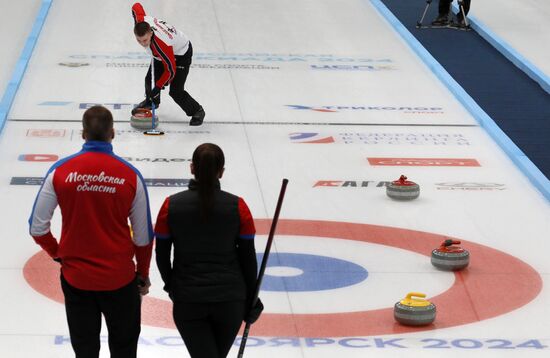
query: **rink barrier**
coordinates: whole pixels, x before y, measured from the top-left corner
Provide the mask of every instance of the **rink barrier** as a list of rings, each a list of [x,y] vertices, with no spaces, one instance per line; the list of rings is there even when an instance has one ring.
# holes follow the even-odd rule
[[[25,72],[42,29],[53,0],[42,0],[42,3],[37,15],[30,33],[26,40],[25,45],[19,58],[16,64],[10,80],[7,85],[0,103],[0,134],[1,134],[6,123],[8,114],[10,110]]]
[[[493,120],[449,74],[395,16],[380,0],[362,0],[366,3],[370,3],[386,20],[395,30],[409,46],[413,51],[459,101],[507,155],[521,172],[522,172],[547,200],[550,201],[550,182],[545,176],[523,152],[500,128]]]
[[[488,28],[485,24],[474,16],[468,15],[467,17],[469,21],[471,28],[475,30],[483,39],[489,43],[506,58],[527,75],[541,86],[546,92],[550,94],[550,77],[547,75],[531,62],[495,33]],[[458,11],[458,6],[453,4],[454,11]]]

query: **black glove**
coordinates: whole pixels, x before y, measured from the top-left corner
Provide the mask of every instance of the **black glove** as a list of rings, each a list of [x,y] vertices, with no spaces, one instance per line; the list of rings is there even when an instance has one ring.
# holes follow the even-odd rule
[[[160,99],[160,94],[161,88],[155,86],[151,92],[148,98],[148,101],[155,103],[158,103]]]
[[[139,293],[143,296],[148,294],[149,293],[149,289],[151,285],[150,279],[147,277],[145,277],[141,276],[138,272],[137,277],[137,281]]]
[[[252,324],[257,321],[261,314],[264,308],[264,306],[260,299],[261,298],[258,298],[256,304],[246,313],[244,321],[247,323]]]

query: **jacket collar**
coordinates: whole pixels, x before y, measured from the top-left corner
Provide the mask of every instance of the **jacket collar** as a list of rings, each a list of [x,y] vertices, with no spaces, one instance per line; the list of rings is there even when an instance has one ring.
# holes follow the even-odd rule
[[[102,141],[87,141],[83,144],[82,151],[86,152],[90,151],[95,152],[112,153],[113,152],[113,148],[111,143],[106,142]]]

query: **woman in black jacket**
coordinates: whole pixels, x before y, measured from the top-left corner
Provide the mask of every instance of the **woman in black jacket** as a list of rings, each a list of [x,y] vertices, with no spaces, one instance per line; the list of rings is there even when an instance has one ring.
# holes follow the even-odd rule
[[[251,304],[256,287],[257,264],[254,243],[255,229],[252,215],[243,199],[221,190],[219,180],[224,172],[224,153],[216,144],[206,143],[196,147],[192,158],[191,171],[195,179],[190,181],[188,189],[166,198],[159,212],[155,228],[156,238],[156,261],[166,290],[173,302],[173,319],[192,358],[215,358],[226,357],[234,341],[243,320],[252,323],[258,318],[263,308],[261,302],[251,310]],[[173,264],[171,258],[172,245],[174,249]]]

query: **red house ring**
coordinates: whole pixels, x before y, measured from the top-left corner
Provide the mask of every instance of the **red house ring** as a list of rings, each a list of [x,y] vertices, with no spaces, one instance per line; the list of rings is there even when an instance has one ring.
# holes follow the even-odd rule
[[[470,267],[455,274],[455,282],[448,290],[430,299],[437,307],[437,318],[433,324],[425,327],[407,327],[396,323],[393,318],[393,302],[388,302],[392,305],[387,308],[357,312],[325,314],[277,314],[265,313],[252,328],[251,333],[255,336],[314,337],[341,337],[395,334],[444,328],[477,322],[507,313],[528,303],[538,295],[542,288],[542,281],[540,275],[526,263],[508,254],[489,247],[460,239],[462,245],[470,251],[471,257]],[[277,227],[277,235],[305,236],[352,240],[395,247],[430,256],[432,250],[440,245],[443,240],[456,238],[429,233],[397,228],[355,223],[303,220],[280,220]],[[29,259],[24,268],[24,276],[30,286],[40,293],[63,304],[63,297],[59,282],[59,267],[42,251]],[[147,296],[143,298],[142,323],[150,326],[166,328],[175,328],[172,318],[170,301]],[[267,235],[271,221],[266,219],[255,220],[258,235]]]

